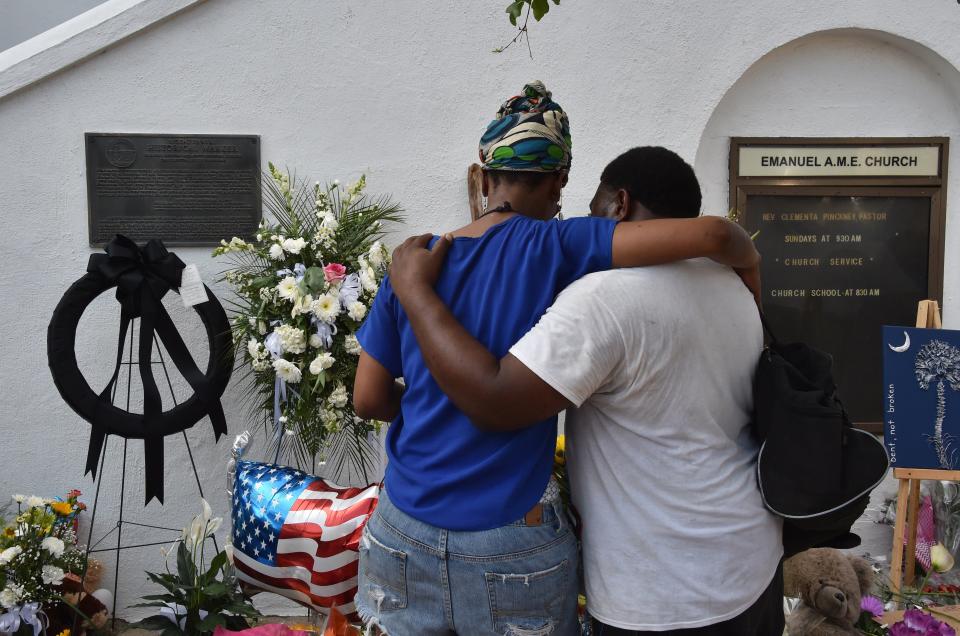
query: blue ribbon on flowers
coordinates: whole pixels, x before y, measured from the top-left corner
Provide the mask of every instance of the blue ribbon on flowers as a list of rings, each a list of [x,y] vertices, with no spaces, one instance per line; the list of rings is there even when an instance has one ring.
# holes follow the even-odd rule
[[[280,403],[287,403],[289,399],[287,395],[288,390],[295,398],[299,399],[300,395],[292,388],[288,387],[287,382],[278,376],[275,377],[274,401],[275,440],[276,446],[275,463],[279,462],[279,457],[283,435],[283,427],[280,421],[281,414]]]
[[[48,623],[47,617],[40,609],[39,603],[35,602],[26,604],[12,609],[0,616],[0,633],[14,633],[18,631],[22,623],[33,627],[34,636],[38,636],[41,632],[45,630]]]
[[[361,286],[358,274],[352,273],[345,277],[341,283],[339,294],[342,306],[347,310],[351,303],[355,302],[359,299]]]
[[[327,323],[311,315],[311,323],[316,326],[317,334],[321,339],[324,348],[328,349],[332,346],[333,336],[337,334],[337,328],[335,324]]]
[[[288,276],[294,276],[298,283],[302,281],[305,275],[306,267],[303,263],[296,263],[293,270],[286,268],[276,272],[277,276],[282,278]]]
[[[275,433],[274,440],[276,444],[276,449],[275,462],[279,462],[279,456],[283,434],[283,427],[280,422],[281,412],[280,404],[288,402],[287,389],[287,383],[279,375],[275,375],[274,402],[274,415]],[[276,360],[282,356],[283,352],[279,334],[274,330],[264,339],[264,346],[271,355],[272,359]],[[271,323],[274,327],[281,323],[278,320]],[[299,397],[295,390],[290,389],[290,392]]]

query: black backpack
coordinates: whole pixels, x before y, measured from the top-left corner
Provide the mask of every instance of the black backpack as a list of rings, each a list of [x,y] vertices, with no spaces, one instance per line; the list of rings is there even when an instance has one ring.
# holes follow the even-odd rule
[[[883,479],[889,467],[889,459],[884,444],[871,434],[853,427],[839,398],[832,374],[832,356],[803,343],[784,344],[778,341],[761,312],[761,319],[770,339],[760,358],[754,381],[754,432],[761,443],[757,470],[759,487],[766,507],[774,514],[783,518],[783,535],[785,558],[812,547],[850,548],[860,544],[860,538],[850,532],[852,525],[864,512],[871,492]]]

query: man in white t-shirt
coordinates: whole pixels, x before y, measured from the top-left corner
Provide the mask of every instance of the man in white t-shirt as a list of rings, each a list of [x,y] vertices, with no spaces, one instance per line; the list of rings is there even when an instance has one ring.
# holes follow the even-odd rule
[[[443,239],[429,252],[421,248],[423,241],[409,241],[397,250],[391,274],[394,291],[406,309],[426,362],[438,384],[477,426],[493,430],[515,430],[567,407],[568,456],[573,502],[583,520],[583,556],[587,598],[596,636],[657,634],[738,636],[780,636],[783,630],[780,522],[764,508],[755,478],[757,445],[749,433],[753,375],[762,346],[762,330],[753,297],[735,272],[706,260],[592,274],[567,287],[537,324],[499,361],[462,328],[433,293],[431,285],[446,247]],[[624,221],[699,215],[700,189],[691,167],[664,148],[633,148],[606,166],[590,212]],[[509,284],[509,264],[505,262],[505,284]]]

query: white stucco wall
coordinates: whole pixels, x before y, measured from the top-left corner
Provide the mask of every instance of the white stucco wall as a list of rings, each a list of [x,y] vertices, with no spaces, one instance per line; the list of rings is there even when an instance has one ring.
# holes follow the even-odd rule
[[[726,93],[705,127],[696,155],[695,167],[703,185],[704,208],[715,212],[729,208],[729,141],[731,136],[862,137],[960,137],[960,72],[931,50],[883,32],[847,29],[814,33],[790,42],[766,55],[749,68]],[[944,313],[947,326],[960,325],[957,317],[960,253],[949,248],[960,240],[959,205],[948,205],[944,284]],[[947,193],[960,189],[960,170],[948,170]]]
[[[948,0],[853,0],[842,3],[775,0],[680,3],[667,0],[564,3],[533,29],[533,60],[521,45],[497,56],[488,51],[513,37],[499,2],[424,3],[411,0],[334,3],[312,1],[207,0],[75,66],[0,99],[0,248],[6,257],[0,272],[0,303],[7,327],[0,336],[0,491],[53,495],[78,484],[92,495],[91,483],[81,479],[88,429],[62,402],[51,383],[44,356],[48,315],[66,287],[82,273],[88,256],[83,132],[255,133],[262,136],[263,157],[321,179],[351,179],[366,171],[371,190],[390,193],[407,208],[409,220],[396,236],[455,227],[468,220],[464,171],[476,155],[476,140],[502,99],[534,77],[544,80],[572,118],[574,165],[564,210],[585,210],[603,165],[621,151],[637,144],[664,144],[698,165],[712,212],[726,212],[725,134],[956,135],[958,102],[950,75],[960,63],[960,7]],[[142,473],[131,471],[128,509],[176,527],[197,508],[182,442],[167,441],[167,506],[142,509]],[[214,446],[208,423],[190,431],[204,485],[219,513],[228,513],[221,486],[230,440]],[[916,51],[852,36],[822,41],[823,50],[785,47],[752,71],[747,87],[723,98],[743,74],[768,53],[811,32],[854,28],[892,32]],[[90,336],[78,353],[93,375],[96,356],[109,356],[115,342],[116,317],[105,300],[83,327]],[[158,549],[124,552],[119,607],[127,606],[148,589],[141,571],[162,567]],[[946,322],[953,325],[960,283],[955,276],[958,205],[950,198],[947,237]],[[178,255],[197,264],[209,282],[220,268],[203,249],[180,249]],[[245,427],[236,386],[224,396],[232,435]],[[116,519],[116,477],[108,468],[101,519]],[[796,115],[754,106],[757,101],[813,103]],[[865,96],[872,100],[868,118],[854,116]],[[142,467],[139,444],[133,444],[130,463]],[[923,57],[926,49],[942,57],[939,66]],[[797,77],[805,90],[795,90],[788,77]]]

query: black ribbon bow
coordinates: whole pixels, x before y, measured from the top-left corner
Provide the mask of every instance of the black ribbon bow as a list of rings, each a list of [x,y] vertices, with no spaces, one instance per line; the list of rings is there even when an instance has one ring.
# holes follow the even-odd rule
[[[112,392],[119,375],[127,330],[132,319],[141,318],[138,352],[138,366],[142,382],[143,393],[146,504],[155,497],[163,504],[164,436],[190,427],[196,422],[185,422],[176,430],[169,430],[169,425],[161,428],[162,402],[152,369],[152,350],[156,332],[177,369],[193,389],[210,417],[217,440],[228,431],[220,399],[202,371],[198,368],[161,301],[169,289],[179,289],[184,263],[157,239],[150,240],[142,248],[126,237],[118,234],[105,248],[106,254],[92,254],[86,271],[101,275],[108,282],[117,285],[116,297],[121,305],[121,318],[115,370],[110,380],[98,398],[108,404],[112,402]],[[85,471],[96,476],[97,465],[107,433],[101,418],[94,417]]]

